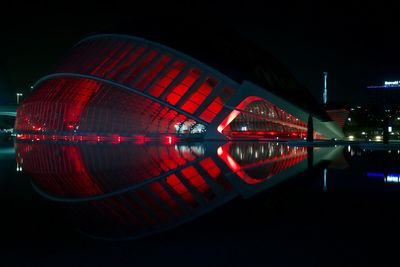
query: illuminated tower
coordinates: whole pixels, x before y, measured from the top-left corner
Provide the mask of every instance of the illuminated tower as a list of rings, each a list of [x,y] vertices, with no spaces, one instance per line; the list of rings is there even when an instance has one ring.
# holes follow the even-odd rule
[[[327,77],[328,73],[327,72],[323,72],[324,76],[324,85],[323,98],[323,102],[325,106],[327,103]]]

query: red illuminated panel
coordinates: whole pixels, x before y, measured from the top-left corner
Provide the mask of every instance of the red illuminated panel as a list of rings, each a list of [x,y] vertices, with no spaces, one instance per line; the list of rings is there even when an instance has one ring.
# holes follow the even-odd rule
[[[142,47],[137,47],[133,50],[123,59],[123,63],[119,66],[110,71],[110,72],[107,76],[107,78],[119,80],[121,75],[126,72],[133,63],[138,59],[140,55],[142,55],[145,50],[145,48],[141,46]]]
[[[181,108],[186,111],[192,114],[196,111],[200,104],[202,103],[215,87],[217,83],[218,82],[214,80],[209,78],[198,88],[198,90],[193,93],[189,98],[182,106]]]
[[[116,67],[121,61],[125,60],[125,59],[132,50],[134,46],[131,44],[126,44],[120,47],[120,48],[115,54],[101,69],[97,74],[97,76],[104,77],[109,77],[113,74]]]
[[[164,91],[174,80],[183,69],[184,65],[185,64],[181,61],[175,61],[171,69],[162,77],[157,80],[154,85],[152,85],[148,91],[148,93],[156,97],[159,97]]]
[[[215,196],[211,189],[206,182],[193,166],[191,166],[186,168],[181,171],[182,173],[193,186],[199,191],[209,200],[213,199]]]
[[[229,99],[232,95],[233,94],[233,90],[228,87],[224,87],[221,92],[208,106],[200,115],[199,117],[204,120],[210,123],[221,110],[223,106]]]
[[[119,42],[114,42],[112,47],[109,48],[104,50],[101,54],[101,55],[97,57],[101,60],[100,61],[90,72],[90,74],[95,75],[102,76],[102,75],[107,69],[107,65],[112,62],[113,58],[117,53],[118,55],[119,49],[123,46],[122,42],[118,41]]]
[[[119,40],[112,40],[108,39],[102,40],[103,46],[98,46],[96,50],[85,51],[90,55],[84,59],[82,63],[81,72],[94,75],[99,75],[104,70],[106,65],[111,62],[114,56],[119,50],[123,43]]]
[[[161,57],[152,68],[145,73],[142,78],[137,81],[133,86],[141,91],[143,91],[162,69],[163,69],[170,59],[170,56],[166,55],[162,55]]]
[[[223,104],[219,96],[206,108],[206,110],[201,113],[200,118],[210,123],[221,110],[223,106]]]
[[[192,85],[198,78],[200,74],[200,71],[195,69],[191,69],[193,70],[190,70],[187,76],[177,85],[171,91],[166,98],[166,101],[174,105],[178,102],[181,97],[185,94]]]
[[[151,50],[144,55],[143,55],[142,59],[138,60],[134,66],[130,67],[128,70],[127,75],[124,76],[126,77],[121,78],[121,82],[127,84],[128,84],[139,75],[150,62],[156,57],[157,53],[157,51],[153,50]]]

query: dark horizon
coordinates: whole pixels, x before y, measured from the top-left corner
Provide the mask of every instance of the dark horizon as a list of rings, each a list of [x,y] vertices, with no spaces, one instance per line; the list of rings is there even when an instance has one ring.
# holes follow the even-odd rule
[[[246,1],[233,1],[222,3],[207,2],[179,5],[175,2],[161,5],[155,2],[140,5],[118,2],[111,4],[88,2],[75,8],[74,2],[34,4],[30,3],[16,5],[8,4],[5,14],[0,20],[3,26],[3,40],[0,47],[0,83],[2,95],[7,97],[0,102],[13,102],[15,91],[23,91],[27,96],[31,84],[54,68],[73,45],[84,37],[93,34],[117,30],[122,25],[140,21],[145,22],[156,18],[161,22],[173,18],[182,21],[182,27],[186,26],[185,21],[206,21],[211,24],[220,25],[228,25],[266,50],[276,58],[291,72],[301,85],[306,86],[317,101],[322,102],[323,71],[328,71],[328,102],[350,102],[354,104],[361,104],[366,102],[365,90],[368,85],[380,85],[385,80],[399,80],[400,63],[396,45],[396,29],[398,24],[395,18],[400,6],[394,2],[373,4],[357,1],[342,6],[335,3],[270,4],[266,6],[259,3],[250,3]]]

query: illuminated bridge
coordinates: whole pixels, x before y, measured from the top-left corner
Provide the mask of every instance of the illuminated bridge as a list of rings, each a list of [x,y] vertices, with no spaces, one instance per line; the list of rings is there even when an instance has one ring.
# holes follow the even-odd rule
[[[314,139],[343,138],[341,128],[325,114],[316,112],[315,105],[311,104],[305,107],[303,100],[305,93],[284,82],[269,86],[268,69],[258,65],[256,70],[267,83],[249,78],[238,78],[224,70],[220,71],[183,53],[156,42],[133,36],[110,34],[92,36],[81,41],[71,50],[69,55],[55,71],[36,82],[32,95],[24,100],[17,112],[16,131],[21,136],[34,134],[75,136],[80,140],[95,136],[99,141],[115,135],[118,140],[131,137],[140,138],[198,138],[207,139],[266,138],[301,139],[307,135],[307,126],[309,115],[313,118]]]

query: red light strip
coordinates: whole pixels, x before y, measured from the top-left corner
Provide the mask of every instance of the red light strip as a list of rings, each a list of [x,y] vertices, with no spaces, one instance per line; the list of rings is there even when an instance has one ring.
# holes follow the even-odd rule
[[[17,134],[16,137],[17,140],[47,141],[59,141],[82,142],[110,142],[113,144],[118,144],[122,142],[133,142],[136,144],[144,144],[150,142],[162,142],[168,145],[173,145],[180,140],[175,136],[165,136],[156,138],[143,135],[124,136],[118,135],[102,135],[104,136],[94,134],[90,135],[74,135],[68,134],[64,135],[56,134],[39,134]]]

